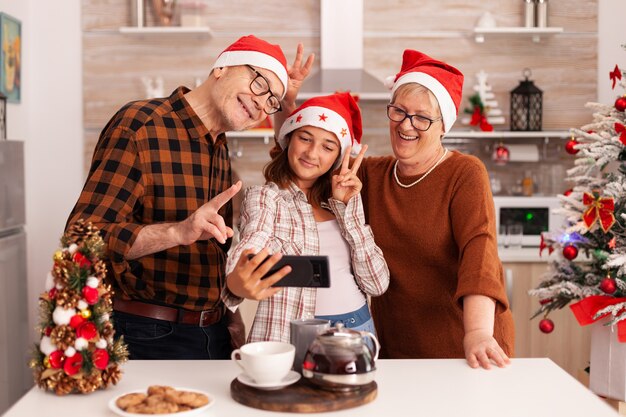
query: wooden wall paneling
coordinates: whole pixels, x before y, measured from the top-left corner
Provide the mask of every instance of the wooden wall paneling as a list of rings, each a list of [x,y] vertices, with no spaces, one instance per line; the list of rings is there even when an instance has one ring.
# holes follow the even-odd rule
[[[460,0],[445,0],[435,1],[413,0],[390,0],[382,2],[375,0],[364,0],[364,27],[366,31],[404,31],[408,32],[423,31],[465,31],[472,30],[480,16],[485,12],[489,11],[494,17],[499,27],[514,27],[523,25],[523,0],[483,0],[479,2],[472,2]],[[566,2],[548,1],[548,25],[553,26],[564,27],[566,31],[583,32],[597,32],[597,0],[571,0]]]

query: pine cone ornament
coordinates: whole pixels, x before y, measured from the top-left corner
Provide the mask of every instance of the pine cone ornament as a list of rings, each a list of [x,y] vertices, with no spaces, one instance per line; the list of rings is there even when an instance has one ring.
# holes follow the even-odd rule
[[[64,287],[68,286],[70,275],[67,264],[70,263],[71,265],[71,261],[61,260],[63,261],[57,262],[53,268],[53,274],[55,279],[55,283],[59,284]]]
[[[103,385],[106,389],[110,384],[116,385],[121,379],[122,373],[117,365],[113,365],[103,371],[101,375]]]
[[[75,292],[67,288],[63,288],[57,292],[56,299],[55,297],[56,305],[63,307],[66,309],[75,309],[80,301],[80,296]]]
[[[106,277],[107,270],[106,265],[104,261],[99,261],[94,264],[93,269],[94,267],[94,276],[100,280],[104,280]]]
[[[114,329],[111,323],[107,322],[103,327],[101,331],[101,335],[104,339],[109,340],[113,337],[114,333]]]
[[[72,244],[80,245],[80,244],[94,236],[99,236],[98,230],[91,222],[85,223],[83,219],[79,219],[78,221],[71,226],[62,239],[61,242],[64,246],[68,246],[68,247]]]
[[[79,392],[83,394],[94,392],[96,390],[102,385],[102,378],[99,373],[95,373],[84,377],[77,380],[76,387]]]
[[[47,378],[43,379],[46,389],[54,392],[58,395],[66,395],[72,392],[74,389],[75,380],[69,376],[61,372],[57,372]]]
[[[76,335],[71,327],[67,325],[62,325],[55,328],[51,331],[50,337],[52,341],[59,349],[64,351],[69,347],[73,346],[76,339]]]

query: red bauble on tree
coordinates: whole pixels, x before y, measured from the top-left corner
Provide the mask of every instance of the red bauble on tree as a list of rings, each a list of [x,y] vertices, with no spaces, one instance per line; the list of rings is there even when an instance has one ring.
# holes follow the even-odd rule
[[[616,283],[614,279],[609,277],[605,277],[600,283],[600,289],[605,293],[610,295],[615,293],[617,289],[617,287]]]
[[[578,250],[575,246],[570,244],[570,245],[565,246],[563,249],[563,256],[570,261],[576,258],[578,254]]]
[[[622,96],[623,97],[619,97],[615,102],[615,107],[618,111],[622,111],[626,110],[626,97]]]
[[[575,139],[571,139],[566,143],[565,148],[566,152],[569,154],[574,155],[578,153],[580,151],[574,147],[577,145],[578,143]]]
[[[571,189],[566,190],[563,194],[565,196],[569,196],[573,191],[573,189],[569,188]]]
[[[542,319],[539,323],[539,328],[542,332],[547,334],[551,333],[554,329],[554,322],[550,319],[544,318],[546,319]]]
[[[49,356],[49,361],[51,368],[56,369],[61,369],[64,365],[65,360],[64,353],[65,352],[58,350],[54,350]]]

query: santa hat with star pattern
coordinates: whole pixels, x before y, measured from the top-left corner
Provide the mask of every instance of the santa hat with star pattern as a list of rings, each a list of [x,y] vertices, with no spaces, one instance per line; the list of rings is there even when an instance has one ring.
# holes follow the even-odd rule
[[[464,75],[457,69],[441,61],[436,60],[423,53],[413,50],[408,49],[404,51],[402,66],[400,72],[395,77],[391,77],[392,96],[401,85],[409,83],[418,83],[429,89],[434,95],[438,101],[442,115],[445,132],[449,132],[457,117],[461,100]]]
[[[280,46],[269,43],[252,35],[241,37],[241,38],[229,46],[219,55],[212,68],[218,68],[232,66],[249,65],[266,69],[277,75],[281,82],[284,88],[281,100],[287,91],[288,85],[288,75],[286,58]]]
[[[349,92],[343,92],[325,96],[320,96],[309,99],[300,105],[285,121],[280,130],[277,141],[281,148],[285,149],[288,144],[288,134],[303,126],[314,126],[335,134],[341,145],[341,157],[348,146],[352,145],[352,153],[357,155],[361,148],[362,123],[360,110],[355,100]]]

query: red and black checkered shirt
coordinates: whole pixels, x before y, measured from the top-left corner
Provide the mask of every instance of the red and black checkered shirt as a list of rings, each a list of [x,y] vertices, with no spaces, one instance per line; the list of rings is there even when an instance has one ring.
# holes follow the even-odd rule
[[[131,102],[118,111],[103,130],[96,146],[89,174],[79,199],[68,220],[68,226],[81,218],[99,227],[108,246],[109,272],[117,289],[132,298],[194,310],[210,309],[218,304],[225,275],[224,271],[230,240],[223,246],[214,240],[202,241],[186,246],[178,246],[133,260],[127,260],[125,256],[142,228],[147,225],[168,222],[181,222],[206,202],[231,186],[232,179],[226,139],[223,134],[212,140],[209,132],[183,96],[189,90],[180,86],[167,98]],[[229,201],[220,211],[228,226],[232,226],[232,205]]]

